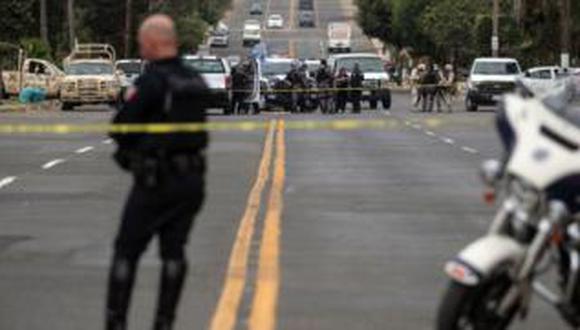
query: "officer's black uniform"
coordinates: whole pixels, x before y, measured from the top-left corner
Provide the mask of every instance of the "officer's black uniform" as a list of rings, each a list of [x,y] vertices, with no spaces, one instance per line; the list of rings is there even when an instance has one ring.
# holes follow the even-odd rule
[[[427,71],[422,77],[420,81],[421,87],[422,101],[423,103],[422,112],[433,112],[434,100],[437,91],[437,87],[439,80],[438,73],[434,70],[433,66],[429,66]]]
[[[355,68],[352,73],[350,77],[350,86],[352,89],[350,93],[351,101],[353,105],[353,113],[361,113],[361,102],[362,92],[361,88],[363,87],[364,75],[359,68]]]
[[[232,107],[229,113],[236,114],[241,114],[244,109],[244,101],[246,98],[248,93],[244,90],[247,88],[247,82],[246,75],[242,72],[241,68],[236,68],[232,74],[232,89],[233,87]]]
[[[336,94],[336,111],[344,113],[346,111],[346,107],[349,91],[348,93],[349,83],[350,85],[348,73],[344,72],[339,72],[335,79],[335,85],[338,90]]]
[[[209,142],[206,132],[157,135],[141,134],[112,135],[120,147],[114,156],[121,167],[132,172],[135,182],[124,208],[121,225],[115,243],[115,250],[109,281],[107,304],[107,330],[126,330],[126,318],[138,260],[154,236],[159,238],[161,258],[163,262],[159,297],[154,330],[171,330],[187,268],[184,249],[196,213],[200,210],[204,197],[204,185],[205,163],[203,152]],[[206,121],[205,106],[209,94],[207,87],[200,76],[187,67],[177,58],[151,62],[145,73],[137,80],[135,93],[129,92],[126,104],[114,119],[114,123],[164,123],[168,122],[201,123]]]

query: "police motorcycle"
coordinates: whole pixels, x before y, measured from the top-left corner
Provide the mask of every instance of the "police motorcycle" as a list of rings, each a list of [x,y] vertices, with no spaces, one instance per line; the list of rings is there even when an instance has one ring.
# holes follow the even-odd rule
[[[315,112],[318,108],[320,104],[318,89],[318,85],[315,78],[313,77],[312,73],[307,73],[304,79],[304,84],[303,82],[304,89],[301,95],[300,101],[299,103],[301,112],[306,113],[310,113]]]
[[[486,235],[472,243],[445,265],[445,271],[451,280],[439,307],[437,321],[437,330],[473,329],[490,330],[508,329],[517,317],[525,318],[530,308],[531,299],[535,294],[556,308],[571,327],[579,328],[580,321],[580,104],[572,105],[570,101],[579,101],[578,97],[572,97],[569,86],[562,84],[554,94],[543,98],[530,98],[531,94],[521,85],[521,95],[509,95],[505,97],[497,121],[498,130],[506,153],[503,161],[489,160],[483,163],[480,176],[487,188],[485,195],[487,202],[497,201],[498,210]],[[551,291],[541,281],[549,271],[555,271],[558,279],[558,292]]]

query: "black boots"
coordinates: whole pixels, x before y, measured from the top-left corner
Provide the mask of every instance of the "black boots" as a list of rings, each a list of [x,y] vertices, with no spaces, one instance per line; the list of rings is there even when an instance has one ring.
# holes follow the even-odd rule
[[[112,265],[109,276],[108,292],[107,296],[106,325],[106,330],[125,330],[127,326],[126,325],[127,314],[131,298],[131,295],[135,278],[136,262],[122,258],[115,258]]]
[[[154,330],[171,330],[175,315],[176,309],[178,305],[187,271],[187,265],[185,261],[181,260],[168,260],[163,262],[160,283],[160,287],[157,305],[156,319],[154,323]]]
[[[106,330],[127,330],[127,318],[136,272],[136,262],[121,258],[115,258],[110,273],[107,300]],[[172,330],[176,309],[180,298],[187,270],[187,265],[185,261],[181,260],[169,260],[163,262],[161,274],[160,284],[156,315],[153,328],[155,330]]]

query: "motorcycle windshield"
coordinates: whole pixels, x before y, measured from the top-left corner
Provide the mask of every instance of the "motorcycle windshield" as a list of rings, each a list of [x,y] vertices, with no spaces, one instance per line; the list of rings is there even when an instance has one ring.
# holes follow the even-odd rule
[[[559,115],[575,125],[575,126],[580,128],[580,92],[579,94],[575,85],[570,81],[564,81],[553,89],[550,93],[542,98],[544,105]]]

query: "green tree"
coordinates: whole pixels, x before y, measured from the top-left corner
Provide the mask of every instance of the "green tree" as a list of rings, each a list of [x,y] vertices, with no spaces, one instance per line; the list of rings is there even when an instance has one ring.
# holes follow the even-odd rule
[[[378,39],[384,42],[392,42],[391,23],[392,16],[391,7],[387,0],[355,0],[358,7],[357,17],[357,21],[365,34]]]
[[[440,0],[426,8],[420,19],[420,28],[423,34],[427,36],[436,45],[438,52],[446,58],[444,59],[453,61],[476,55],[475,53],[476,29],[475,29],[477,18],[485,4],[483,0]]]

